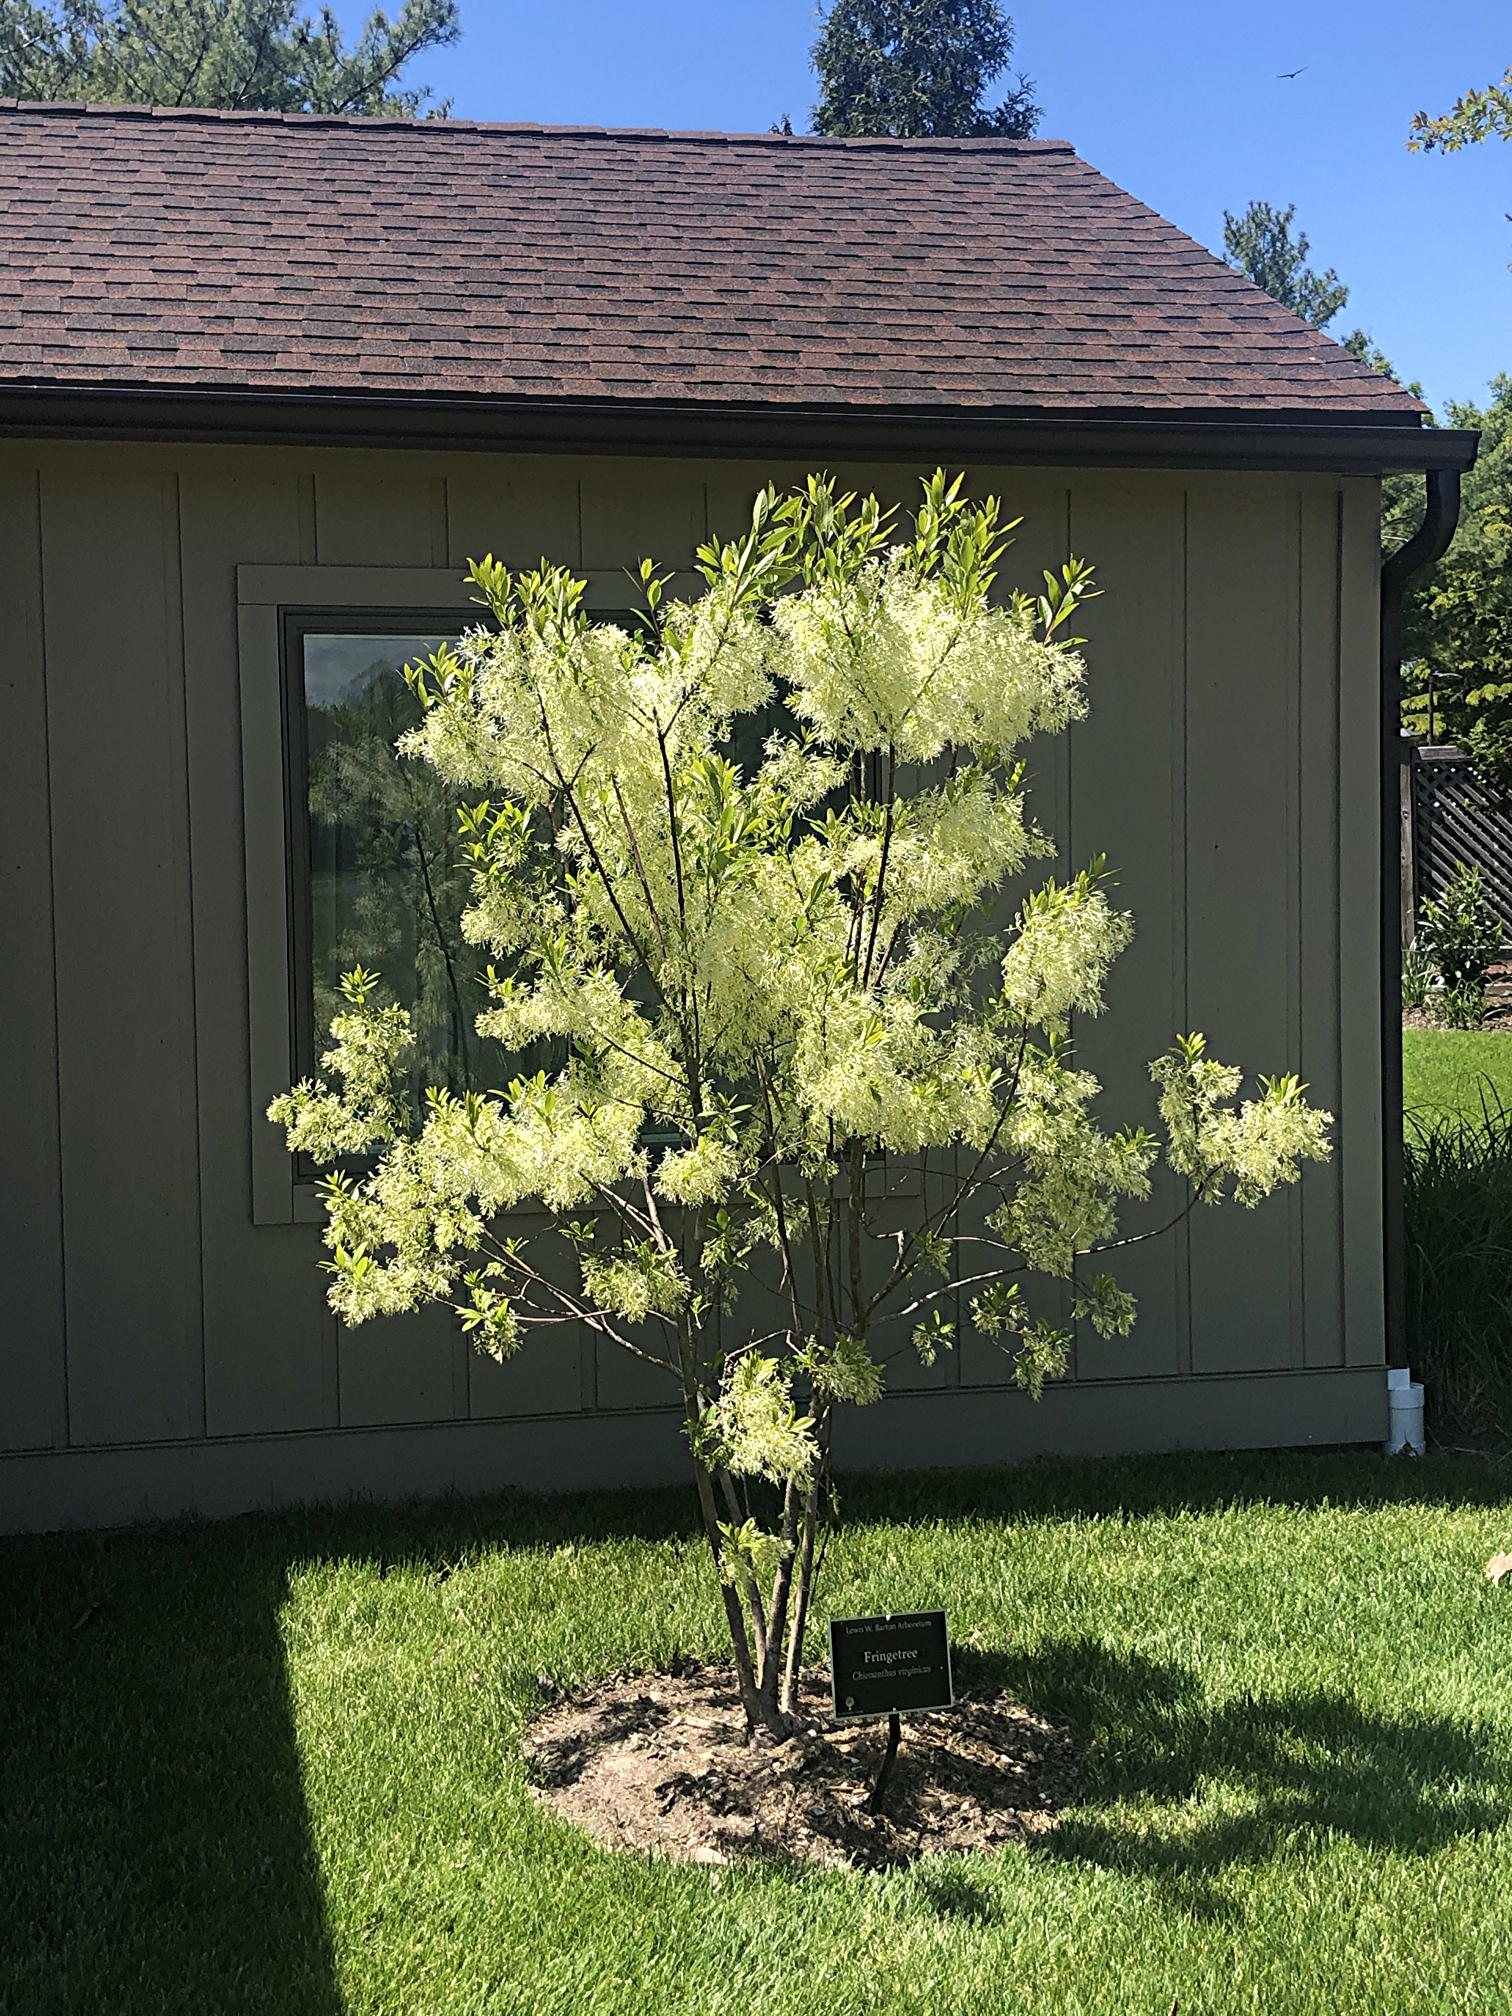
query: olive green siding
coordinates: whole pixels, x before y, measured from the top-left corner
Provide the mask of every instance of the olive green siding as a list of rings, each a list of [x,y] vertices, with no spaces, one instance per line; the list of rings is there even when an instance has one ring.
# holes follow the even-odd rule
[[[287,1072],[288,999],[275,612],[282,605],[467,606],[456,570],[485,549],[517,565],[546,554],[586,571],[600,604],[624,602],[622,569],[646,552],[683,565],[706,533],[736,527],[757,484],[803,470],[712,461],[10,442],[0,449],[0,567],[7,692],[0,819],[8,946],[1,967],[6,1293],[0,1341],[0,1527],[58,1524],[339,1493],[675,1475],[679,1444],[646,1370],[585,1336],[532,1346],[504,1368],[476,1358],[438,1315],[341,1332],[323,1305],[315,1211],[259,1109]],[[1073,1381],[1039,1407],[1003,1389],[1006,1361],[978,1337],[847,1433],[850,1461],[983,1460],[1030,1451],[1372,1438],[1383,1423],[1379,1076],[1376,485],[1322,476],[978,470],[971,477],[1024,516],[1009,574],[1028,585],[1070,549],[1095,561],[1106,594],[1086,609],[1092,718],[1031,752],[1035,812],[1072,866],[1105,851],[1139,932],[1080,1044],[1119,1116],[1151,1116],[1145,1061],[1189,1025],[1252,1070],[1299,1069],[1339,1118],[1337,1158],[1255,1212],[1209,1213],[1127,1257],[1143,1316],[1130,1340],[1078,1339]],[[837,474],[906,497],[917,472],[869,464]]]

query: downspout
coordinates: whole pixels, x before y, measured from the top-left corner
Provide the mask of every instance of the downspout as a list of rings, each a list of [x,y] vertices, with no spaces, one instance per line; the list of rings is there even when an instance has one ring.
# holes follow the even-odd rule
[[[1407,1363],[1406,1235],[1404,1195],[1403,1096],[1401,1024],[1401,930],[1399,777],[1400,773],[1400,681],[1404,595],[1411,576],[1444,556],[1458,524],[1461,480],[1458,469],[1433,469],[1426,473],[1426,508],[1420,528],[1382,565],[1380,600],[1381,680],[1380,757],[1381,783],[1381,938],[1382,1088],[1386,1364],[1400,1367]]]

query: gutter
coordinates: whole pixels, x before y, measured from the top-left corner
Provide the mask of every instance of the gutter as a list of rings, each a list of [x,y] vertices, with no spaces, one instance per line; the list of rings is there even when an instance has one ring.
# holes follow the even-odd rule
[[[1392,471],[1453,470],[1470,466],[1478,437],[1474,433],[1421,428],[1414,413],[1383,420],[1277,411],[1243,418],[1106,409],[1048,416],[992,408],[734,404],[699,402],[476,398],[184,388],[0,384],[0,437],[193,441],[342,447],[609,453],[764,459],[813,456],[904,461],[928,459],[1066,466],[1257,469],[1379,475]]]
[[[1406,1230],[1404,1193],[1403,1082],[1401,1027],[1401,842],[1399,800],[1400,728],[1400,681],[1404,595],[1411,577],[1443,556],[1457,528],[1460,506],[1460,467],[1429,466],[1426,473],[1426,503],[1423,521],[1409,541],[1382,564],[1380,597],[1381,957],[1383,1179],[1386,1363],[1399,1367],[1407,1364]]]

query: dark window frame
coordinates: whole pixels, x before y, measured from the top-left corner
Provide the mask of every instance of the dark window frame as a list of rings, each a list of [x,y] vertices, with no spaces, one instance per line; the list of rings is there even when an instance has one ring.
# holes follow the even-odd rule
[[[282,758],[290,1084],[314,1078],[324,1041],[315,1019],[314,920],[309,801],[310,765],[304,646],[310,636],[417,636],[460,637],[465,630],[490,626],[484,611],[401,605],[309,604],[278,607],[279,696]],[[295,1183],[308,1187],[324,1172],[308,1155],[295,1157]],[[596,622],[634,623],[634,611],[616,608],[591,612]],[[338,1166],[357,1171],[372,1167],[373,1157],[343,1158]]]
[[[477,627],[480,617],[459,612],[460,620],[437,608],[327,606],[284,607],[279,610],[280,699],[283,753],[290,1059],[291,1083],[315,1076],[323,1042],[315,1028],[314,925],[309,817],[310,766],[304,655],[304,640],[311,635],[388,636],[460,636],[465,629]],[[307,1182],[318,1172],[301,1157],[299,1177]]]

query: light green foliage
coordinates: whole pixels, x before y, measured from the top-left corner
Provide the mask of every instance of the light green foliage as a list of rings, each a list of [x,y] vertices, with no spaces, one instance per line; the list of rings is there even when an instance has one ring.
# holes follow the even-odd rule
[[[403,1121],[403,1103],[398,1091],[399,1061],[413,1045],[410,1017],[405,1009],[379,1005],[371,997],[380,977],[358,966],[342,978],[341,992],[349,1006],[331,1022],[331,1046],[320,1058],[321,1069],[337,1082],[339,1089],[300,1087],[272,1102],[268,1118],[298,1132],[300,1150],[327,1164],[349,1155],[360,1155],[392,1141]]]
[[[746,1567],[726,1577],[733,1645],[753,1720],[789,1705],[817,1530],[824,1516],[831,1413],[878,1397],[888,1347],[930,1357],[953,1342],[939,1303],[964,1288],[1032,1391],[1064,1368],[1067,1338],[1030,1305],[1025,1276],[1069,1280],[1089,1322],[1121,1334],[1134,1311],[1096,1260],[1119,1243],[1119,1205],[1146,1196],[1160,1141],[1141,1128],[1110,1132],[1091,1112],[1099,1083],[1072,1061],[1070,1023],[1101,1010],[1104,978],[1132,928],[1110,902],[1103,863],[1001,899],[1051,847],[1026,811],[1022,748],[1082,716],[1084,667],[1067,629],[1092,582],[1072,560],[1034,597],[991,594],[1008,526],[937,472],[911,522],[814,477],[798,492],[761,495],[745,535],[700,550],[701,595],[672,600],[651,562],[640,570],[645,608],[636,630],[587,618],[582,583],[551,567],[517,577],[487,558],[471,574],[497,627],[474,631],[411,674],[424,714],[401,744],[457,793],[475,897],[462,928],[490,964],[480,1032],[515,1050],[553,1037],[563,1060],[492,1093],[433,1091],[417,1124],[400,1095],[408,1020],[355,975],[323,1077],[274,1103],[292,1147],[323,1158],[379,1147],[377,1167],[327,1184],[333,1308],[347,1322],[440,1300],[492,1349],[571,1318],[661,1367],[680,1390],[715,1561],[765,1491],[780,1544],[772,1589],[757,1600]],[[1170,1162],[1188,1178],[1190,1202],[1258,1198],[1326,1150],[1327,1121],[1282,1077],[1238,1105],[1239,1079],[1190,1038],[1156,1066]],[[887,1203],[883,1153],[924,1162],[931,1198],[901,1230]],[[769,1332],[756,1340],[739,1290],[754,1277],[767,1293]],[[528,1203],[555,1214],[544,1233],[511,1234],[506,1213]]]
[[[1415,938],[1404,950],[1402,966],[1402,1006],[1404,1010],[1424,1011],[1428,1006],[1434,980],[1434,968],[1425,946]]]
[[[831,1400],[866,1406],[880,1397],[884,1389],[883,1367],[871,1358],[863,1339],[841,1331],[827,1348],[814,1339],[795,1355],[795,1362],[810,1379],[816,1392]],[[951,1328],[936,1311],[930,1325],[918,1327],[949,1345]]]
[[[1508,69],[1499,83],[1464,94],[1446,114],[1433,116],[1421,111],[1414,116],[1408,146],[1411,151],[1431,151],[1456,152],[1490,138],[1512,139],[1512,68]]]
[[[1031,81],[1020,74],[1001,104],[986,104],[988,90],[1009,64],[1014,45],[1013,24],[996,0],[834,0],[825,12],[812,58],[822,90],[814,115],[814,132],[839,136],[1032,136],[1040,121]]]
[[[329,7],[312,17],[299,12],[296,0],[8,0],[0,13],[0,93],[32,99],[415,117],[430,93],[394,89],[400,70],[423,50],[455,42],[460,31],[455,0],[405,0],[395,19],[375,11],[348,46]]]
[[[1455,538],[1444,558],[1410,585],[1404,606],[1403,728],[1412,735],[1456,744],[1475,757],[1479,774],[1498,791],[1512,792],[1512,376],[1498,375],[1485,405],[1451,404],[1447,423],[1481,433],[1478,461],[1463,477],[1461,511]]]
[[[751,1518],[738,1523],[719,1522],[718,1530],[722,1539],[721,1574],[725,1582],[748,1588],[766,1583],[775,1573],[781,1557],[781,1543],[778,1537],[765,1531]]]
[[[1423,900],[1416,943],[1442,986],[1438,1005],[1441,1018],[1452,1028],[1476,1028],[1484,1020],[1488,970],[1501,949],[1502,931],[1500,920],[1486,897],[1479,866],[1459,863],[1440,897]]]
[[[1104,1273],[1092,1276],[1084,1285],[1073,1305],[1073,1314],[1079,1320],[1089,1321],[1100,1336],[1127,1335],[1132,1328],[1137,1313],[1134,1298],[1120,1288],[1113,1276]]]
[[[763,1477],[776,1485],[806,1479],[811,1467],[813,1417],[799,1414],[791,1396],[796,1360],[786,1365],[751,1348],[727,1361],[720,1393],[702,1418],[703,1454],[738,1477]]]
[[[929,1367],[937,1362],[941,1352],[954,1347],[955,1326],[946,1320],[942,1312],[935,1308],[926,1320],[915,1325],[912,1335],[913,1347],[921,1363]]]
[[[1151,1064],[1151,1074],[1160,1089],[1159,1107],[1169,1132],[1168,1158],[1190,1180],[1205,1203],[1216,1203],[1226,1195],[1243,1205],[1254,1206],[1280,1182],[1289,1179],[1299,1160],[1325,1158],[1330,1117],[1307,1104],[1302,1095],[1306,1088],[1293,1074],[1260,1078],[1260,1097],[1233,1104],[1241,1083],[1241,1072],[1205,1057],[1205,1039],[1197,1035],[1179,1038],[1175,1051]]]

